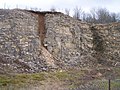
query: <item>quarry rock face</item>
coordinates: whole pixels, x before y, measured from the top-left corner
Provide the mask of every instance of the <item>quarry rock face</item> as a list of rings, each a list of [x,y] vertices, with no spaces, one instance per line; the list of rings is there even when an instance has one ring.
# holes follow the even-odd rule
[[[41,70],[44,66],[44,62],[40,59],[40,46],[41,44],[38,31],[38,21],[36,17],[30,13],[17,10],[0,10],[0,66],[3,71],[8,70],[6,71],[15,72],[32,72]]]
[[[93,29],[92,27],[94,42],[92,43],[94,44],[93,49],[95,50],[94,55],[95,58],[97,59],[98,63],[106,66],[108,65],[109,66],[120,67],[120,23],[113,23],[109,24],[103,24],[105,25],[101,24],[102,25],[98,24],[100,25],[94,25]]]
[[[55,57],[57,57],[64,66],[71,66],[75,67],[76,66],[83,67],[87,67],[92,66],[93,63],[91,63],[94,58],[92,57],[91,56],[93,44],[92,43],[93,40],[92,33],[88,24],[75,20],[72,18],[68,16],[66,16],[62,14],[46,14],[45,17],[45,23],[46,35],[44,41],[44,46],[46,46],[47,50]]]
[[[120,23],[116,23],[103,25],[98,25],[90,24],[80,21],[74,19],[68,16],[61,13],[53,12],[39,12],[23,10],[19,10],[15,9],[17,10],[0,10],[0,73],[8,72],[9,73],[14,72],[18,73],[25,72],[37,72],[45,70],[45,71],[58,68],[74,67],[85,68],[90,68],[98,66],[116,67],[120,67]]]

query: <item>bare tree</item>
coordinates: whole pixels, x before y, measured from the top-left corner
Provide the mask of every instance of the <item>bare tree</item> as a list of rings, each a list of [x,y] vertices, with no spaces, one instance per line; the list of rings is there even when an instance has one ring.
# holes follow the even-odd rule
[[[87,22],[94,23],[104,23],[102,24],[107,23],[116,22],[120,21],[120,15],[118,14],[109,12],[106,8],[100,8],[96,9],[95,8],[91,9],[90,13],[84,13],[82,20]]]
[[[117,22],[119,17],[119,15],[115,13],[111,13],[111,22]]]
[[[76,19],[81,19],[83,12],[81,8],[76,7],[74,10],[74,15],[72,16]]]
[[[98,9],[96,13],[97,13],[98,21],[100,23],[107,23],[111,21],[110,19],[111,19],[110,15],[108,10],[104,8],[99,8],[101,9]]]
[[[90,23],[94,23],[93,20],[93,16],[92,18],[91,14],[87,13],[84,13],[82,19],[82,20]]]
[[[55,12],[56,12],[56,9],[53,5],[50,10],[50,11]]]
[[[93,7],[90,11],[90,17],[89,15],[90,19],[90,22],[95,23],[97,23],[97,20],[96,19],[98,18],[97,14],[97,10],[94,8]]]
[[[120,22],[120,13],[117,13],[116,16],[116,21],[119,22]]]
[[[4,9],[6,9],[6,3],[4,3]]]
[[[65,8],[67,9],[65,9],[65,14],[70,15],[70,9]]]

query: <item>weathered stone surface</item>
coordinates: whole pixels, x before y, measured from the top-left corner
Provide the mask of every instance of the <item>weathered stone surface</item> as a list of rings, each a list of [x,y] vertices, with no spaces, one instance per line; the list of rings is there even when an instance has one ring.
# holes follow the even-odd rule
[[[104,67],[102,66],[111,67],[120,67],[120,23],[115,23],[103,25],[93,25],[80,21],[74,19],[68,16],[61,13],[53,12],[38,12],[22,10],[0,10],[0,73],[7,72],[39,72],[39,71],[52,69],[59,68],[73,67],[88,68],[92,68],[99,66]]]
[[[120,23],[110,23],[112,24],[108,24],[102,25],[104,24],[100,25],[94,25],[94,27],[92,31],[95,33],[97,38],[96,39],[97,47],[95,45],[95,44],[94,42],[95,56],[95,57],[98,61],[98,63],[103,65],[110,66],[115,66],[120,67],[118,64],[119,62],[120,64]],[[94,40],[95,42],[95,37]],[[95,46],[96,48],[96,49],[95,50]],[[98,44],[100,45],[97,45]]]
[[[92,60],[94,60],[93,56],[92,58],[91,56],[93,44],[92,43],[92,39],[93,39],[91,30],[90,29],[89,24],[78,21],[73,19],[73,18],[66,16],[62,14],[46,14],[45,17],[45,26],[47,31],[45,40],[44,41],[44,46],[46,46],[48,51],[55,57],[63,61],[59,61],[61,62],[66,66],[72,66],[87,67],[92,66]]]
[[[0,10],[0,67],[5,69],[4,70],[4,71],[7,70],[11,72],[36,72],[41,71],[43,68],[47,68],[45,66],[46,61],[44,61],[40,55],[41,48],[40,46],[41,44],[39,35],[38,30],[38,23],[37,16],[34,15],[28,12],[19,10]]]
[[[89,67],[103,66],[107,67],[120,67],[119,62],[120,64],[120,27],[120,23],[114,23],[102,25],[92,25],[79,21],[75,20],[72,18],[68,16],[66,16],[62,14],[46,14],[45,17],[45,27],[47,31],[45,41],[44,39],[44,44],[47,48],[47,49],[53,56],[58,58],[63,64],[64,65],[66,66]]]

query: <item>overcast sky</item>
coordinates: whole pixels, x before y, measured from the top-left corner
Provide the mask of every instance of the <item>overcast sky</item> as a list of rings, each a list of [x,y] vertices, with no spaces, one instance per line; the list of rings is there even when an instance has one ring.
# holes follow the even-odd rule
[[[72,11],[74,7],[75,9],[76,5],[77,7],[81,7],[84,11],[88,12],[90,10],[88,9],[95,8],[99,7],[106,8],[110,11],[113,12],[120,12],[120,0],[0,0],[0,8],[17,8],[15,7],[22,8],[40,8],[42,10],[48,10],[52,7],[54,7],[58,9],[59,10],[61,10],[67,8],[71,10]]]

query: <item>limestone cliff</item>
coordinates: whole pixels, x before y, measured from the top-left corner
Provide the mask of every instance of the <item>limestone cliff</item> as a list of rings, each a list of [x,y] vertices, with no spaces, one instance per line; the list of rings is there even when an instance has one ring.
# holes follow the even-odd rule
[[[103,25],[93,25],[80,21],[74,19],[70,17],[59,12],[39,12],[23,10],[19,10],[15,9],[17,10],[0,10],[0,73],[8,72],[37,72],[45,70],[49,70],[57,68],[75,67],[86,68],[90,68],[98,66],[116,67],[120,67],[120,23],[116,23]]]

